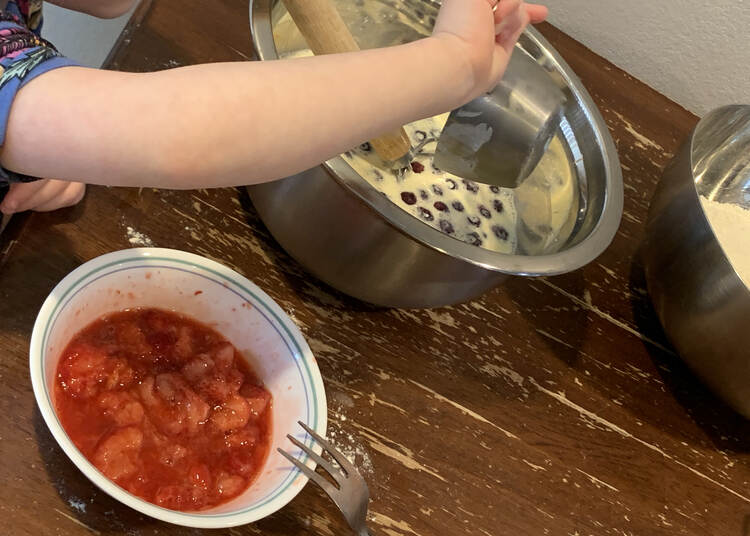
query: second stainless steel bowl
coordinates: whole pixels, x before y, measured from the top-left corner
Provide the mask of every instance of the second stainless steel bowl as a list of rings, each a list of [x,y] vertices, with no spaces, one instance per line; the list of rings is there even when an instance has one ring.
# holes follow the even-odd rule
[[[394,205],[349,166],[342,158],[334,158],[315,168],[283,180],[247,188],[260,217],[278,242],[312,274],[347,294],[378,305],[411,308],[435,307],[466,301],[501,283],[509,275],[537,276],[558,274],[576,270],[599,256],[611,242],[620,224],[623,202],[622,174],[614,145],[606,125],[584,87],[571,69],[536,30],[528,29],[520,44],[564,90],[569,99],[560,133],[576,176],[575,187],[580,196],[571,212],[568,235],[558,243],[535,248],[530,239],[523,254],[503,254],[470,245],[454,239],[425,224]],[[367,0],[360,2],[337,0],[337,5],[363,48],[398,44],[428,35],[438,6],[430,0],[418,1]],[[250,0],[250,14],[254,46],[261,60],[275,60],[280,56],[276,46],[299,47],[299,38],[292,37],[281,45],[274,40],[274,26],[283,7],[273,0]],[[382,18],[376,22],[363,10],[373,7]]]
[[[683,359],[712,389],[745,416],[750,417],[750,348],[747,344],[747,332],[750,321],[750,289],[744,284],[720,243],[703,207],[701,197],[717,202],[750,205],[750,106],[730,106],[715,110],[702,119],[665,172],[650,207],[647,239],[644,258],[649,291],[656,310],[666,332]]]

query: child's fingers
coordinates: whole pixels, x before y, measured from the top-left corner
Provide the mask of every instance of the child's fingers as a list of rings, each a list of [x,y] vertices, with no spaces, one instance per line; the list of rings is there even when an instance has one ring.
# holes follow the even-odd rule
[[[44,185],[36,191],[32,196],[28,196],[25,200],[16,207],[16,212],[22,212],[28,210],[33,210],[38,206],[48,203],[63,193],[68,184],[61,181],[51,180],[46,180]]]
[[[512,25],[510,25],[497,35],[496,39],[496,43],[510,56],[513,52],[515,45],[523,32],[529,24],[530,20],[528,13],[524,10],[519,10],[519,12],[514,20]]]
[[[530,22],[533,24],[537,24],[544,21],[548,17],[549,11],[547,7],[543,5],[533,4],[526,4],[526,10],[530,18]]]
[[[69,183],[59,194],[45,203],[40,204],[33,207],[31,209],[38,212],[42,212],[51,211],[75,205],[82,200],[85,194],[85,184],[81,183]]]
[[[1,207],[4,213],[9,214],[29,210],[44,211],[69,206],[79,201],[83,195],[85,188],[81,183],[72,183],[67,181],[53,180],[41,180],[30,183],[13,184],[10,189]]]
[[[525,12],[523,8],[523,3],[519,0],[506,0],[500,4],[504,9],[498,9],[495,20],[496,24],[495,29],[496,36],[501,36],[507,34],[513,34],[522,23]]]
[[[495,24],[500,25],[514,12],[518,10],[521,6],[523,0],[500,0],[495,9],[494,18],[495,16]]]
[[[39,191],[45,187],[48,181],[41,180],[36,182],[11,184],[9,191],[0,206],[0,210],[6,214],[11,214],[25,210],[22,207]]]
[[[496,34],[509,33],[511,34],[515,32],[521,18],[527,15],[530,23],[534,24],[542,22],[547,18],[549,12],[547,7],[539,4],[527,4],[520,0],[501,0],[495,13]]]

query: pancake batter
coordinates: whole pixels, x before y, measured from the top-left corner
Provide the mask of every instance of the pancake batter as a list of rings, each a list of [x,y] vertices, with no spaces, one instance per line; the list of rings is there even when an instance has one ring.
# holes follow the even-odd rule
[[[417,153],[411,167],[401,172],[392,171],[367,143],[343,155],[347,162],[374,187],[387,196],[389,200],[418,219],[450,236],[473,245],[504,253],[513,253],[516,249],[516,214],[513,191],[465,180],[438,169],[433,164],[434,148],[449,114],[423,120],[404,126]]]

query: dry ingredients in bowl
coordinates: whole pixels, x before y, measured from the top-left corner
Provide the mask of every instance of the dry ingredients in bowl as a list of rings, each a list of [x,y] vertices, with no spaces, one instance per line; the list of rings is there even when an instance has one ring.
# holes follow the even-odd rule
[[[750,287],[750,210],[745,209],[738,205],[730,203],[722,203],[702,197],[701,201],[705,213],[726,255],[746,286]]]

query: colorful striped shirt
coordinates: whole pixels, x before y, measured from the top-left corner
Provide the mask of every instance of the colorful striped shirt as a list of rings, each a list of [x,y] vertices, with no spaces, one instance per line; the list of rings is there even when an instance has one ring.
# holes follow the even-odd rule
[[[61,55],[54,46],[41,37],[42,21],[42,0],[9,0],[0,13],[0,146],[4,143],[9,114],[16,94],[23,86],[38,76],[58,67],[77,65],[77,63]],[[9,183],[32,181],[36,178],[18,174],[0,167],[0,201],[6,195]]]

